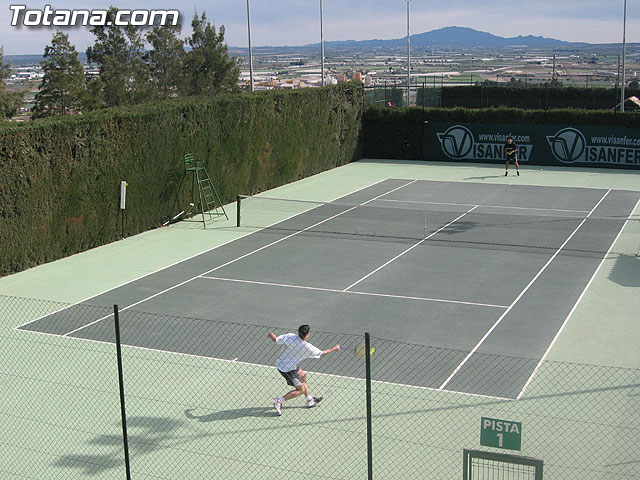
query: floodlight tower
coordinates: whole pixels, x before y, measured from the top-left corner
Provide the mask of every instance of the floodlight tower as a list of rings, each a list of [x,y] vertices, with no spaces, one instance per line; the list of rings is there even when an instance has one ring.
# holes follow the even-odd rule
[[[247,10],[248,32],[248,39],[249,57],[250,79],[250,89],[252,93],[254,90],[253,67],[252,60],[252,46],[251,42],[250,19],[250,0],[247,0]]]
[[[324,88],[325,84],[325,57],[324,52],[323,29],[323,2],[324,1],[320,0],[320,18],[321,50],[321,84]]]
[[[621,89],[621,98],[620,111],[624,113],[625,93],[625,68],[626,46],[626,20],[627,2],[628,1],[624,0],[624,5],[623,28],[623,41],[622,64]]]
[[[410,1],[412,0],[407,0],[407,107],[411,106],[410,105]]]

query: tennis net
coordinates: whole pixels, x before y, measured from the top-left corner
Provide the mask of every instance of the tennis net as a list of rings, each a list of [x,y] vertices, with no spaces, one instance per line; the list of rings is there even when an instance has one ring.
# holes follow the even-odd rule
[[[453,204],[394,202],[375,200],[365,204],[331,203],[285,199],[261,196],[240,196],[237,202],[237,226],[282,236],[292,235],[333,237],[407,243],[420,242],[425,245],[459,246],[467,248],[520,249],[531,251],[557,250],[566,242],[560,253],[582,255],[602,255],[608,252],[621,255],[638,256],[640,252],[640,216],[626,215],[603,217],[589,216],[587,211],[577,211],[512,207]]]

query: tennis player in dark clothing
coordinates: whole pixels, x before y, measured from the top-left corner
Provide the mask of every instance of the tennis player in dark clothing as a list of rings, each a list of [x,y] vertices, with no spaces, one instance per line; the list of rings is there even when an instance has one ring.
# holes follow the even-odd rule
[[[514,161],[517,170],[517,174],[519,177],[519,164],[517,158],[517,144],[514,142],[512,137],[508,137],[507,142],[504,146],[504,151],[506,158],[506,167],[505,176],[509,175],[508,174],[509,166],[510,161]]]

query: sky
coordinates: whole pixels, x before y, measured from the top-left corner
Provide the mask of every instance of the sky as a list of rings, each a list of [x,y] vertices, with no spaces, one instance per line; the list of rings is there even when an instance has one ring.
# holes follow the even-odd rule
[[[411,33],[415,34],[450,26],[468,27],[506,37],[521,35],[531,35],[555,38],[559,40],[594,43],[622,43],[624,0],[445,0],[410,0]],[[323,0],[323,28],[325,41],[346,40],[388,39],[405,37],[407,25],[407,0]],[[177,9],[181,11],[184,38],[190,34],[190,22],[195,10],[206,13],[208,19],[218,27],[224,25],[226,42],[229,46],[244,47],[248,45],[246,0],[195,0],[188,5],[176,0],[116,0],[106,3],[95,0],[52,0],[45,2],[27,2],[27,8],[42,10],[47,3],[54,9],[107,9],[111,4],[121,9]],[[320,0],[249,0],[251,12],[251,38],[253,46],[302,45],[320,42]],[[54,27],[11,27],[12,11],[10,5],[26,3],[22,1],[0,0],[0,43],[5,55],[26,54],[42,54],[55,32]],[[627,42],[640,42],[640,0],[627,0]],[[65,30],[78,51],[83,51],[95,41],[88,26]]]

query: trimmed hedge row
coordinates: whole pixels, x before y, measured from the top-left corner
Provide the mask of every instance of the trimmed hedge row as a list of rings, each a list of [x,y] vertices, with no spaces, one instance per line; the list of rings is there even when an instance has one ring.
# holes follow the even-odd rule
[[[365,111],[363,119],[364,145],[364,157],[372,158],[421,160],[423,156],[423,125],[425,121],[452,123],[502,123],[530,125],[578,125],[611,126],[634,128],[640,128],[640,114],[603,111],[593,111],[569,109],[561,110],[531,110],[502,108],[488,109],[471,109],[459,108],[451,109],[433,108],[429,109],[413,108],[387,108],[371,107]]]
[[[0,125],[0,275],[6,275],[116,240],[120,234],[119,189],[121,180],[127,181],[126,236],[157,227],[169,217],[184,168],[183,154],[191,153],[204,161],[223,202],[230,202],[239,194],[252,193],[276,187],[358,159],[362,152],[361,125],[363,98],[362,88],[348,84],[318,89],[304,89],[288,92],[270,92],[162,102],[121,109],[110,109],[82,116],[42,120],[24,124]],[[179,206],[187,205],[191,188],[184,190]]]

